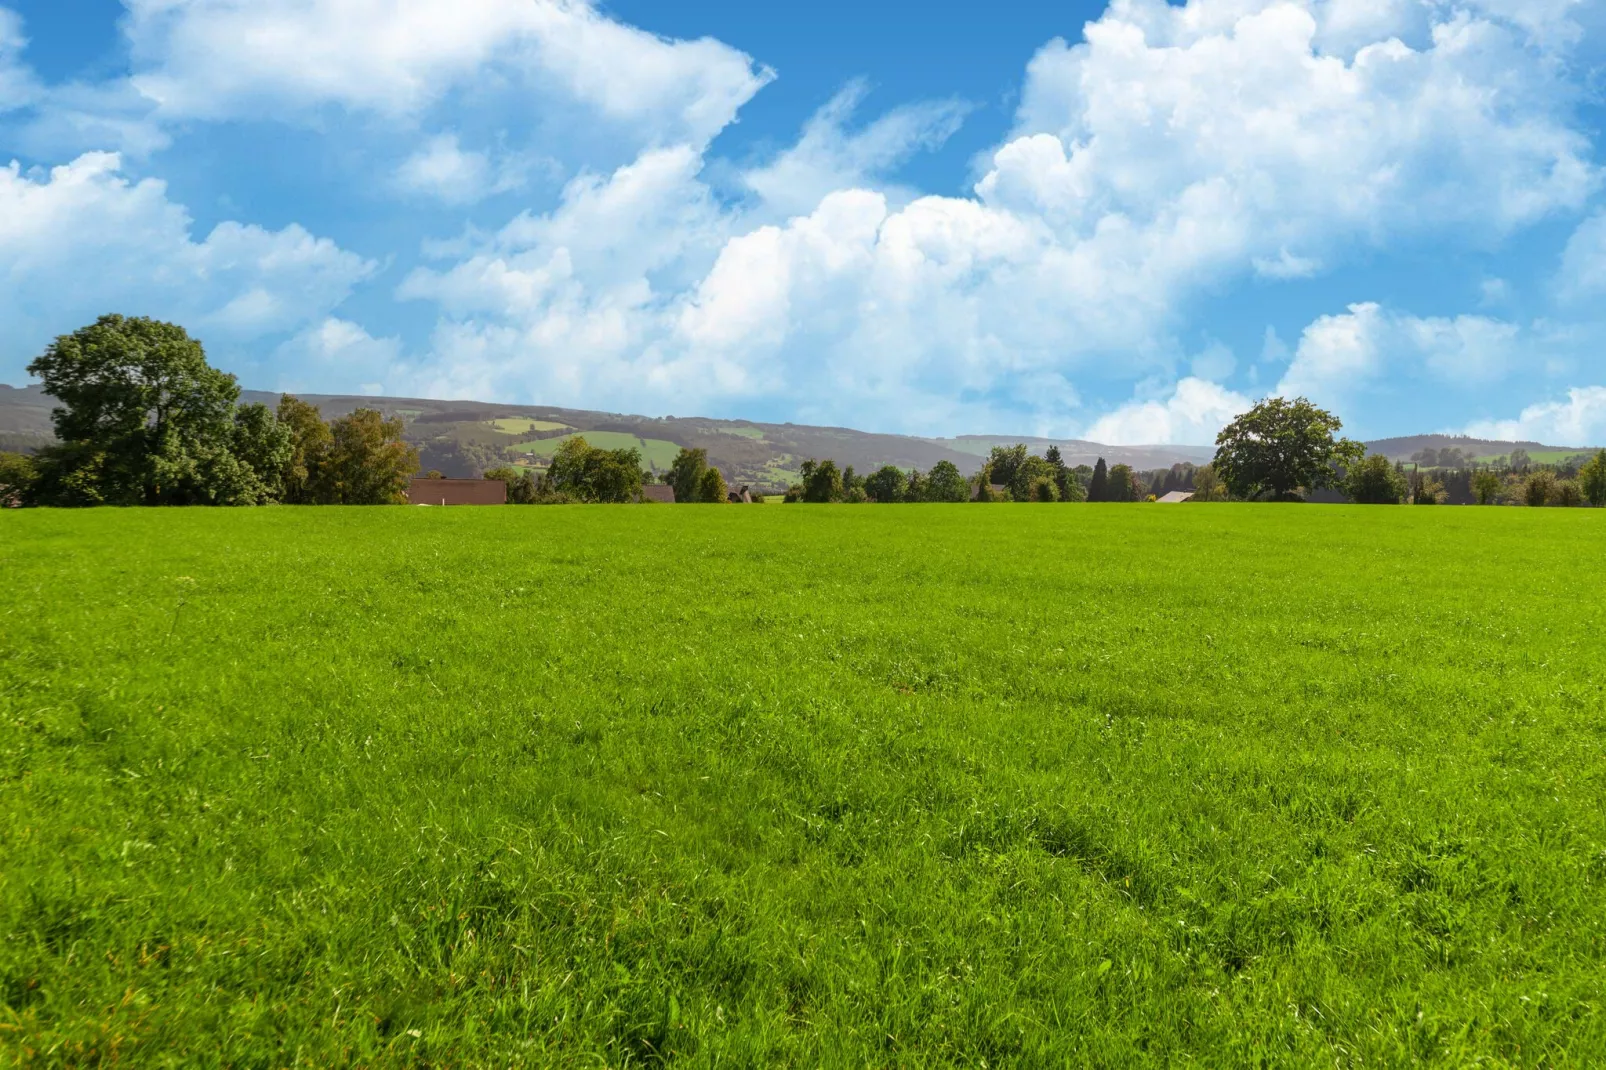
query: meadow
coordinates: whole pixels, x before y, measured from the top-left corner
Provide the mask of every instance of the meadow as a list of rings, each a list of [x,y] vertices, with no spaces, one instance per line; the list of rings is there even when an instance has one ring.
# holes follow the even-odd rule
[[[1206,1066],[1592,1065],[1606,1048],[1606,510],[1256,506],[930,506],[0,510],[0,1063],[15,1065],[423,1066],[602,1065]]]
[[[656,471],[668,471],[681,447],[666,440],[641,438],[627,432],[597,431],[575,432],[585,439],[588,444],[599,449],[636,449],[641,451],[643,460]],[[561,445],[576,435],[566,435],[561,437],[514,444],[506,448],[549,461]]]

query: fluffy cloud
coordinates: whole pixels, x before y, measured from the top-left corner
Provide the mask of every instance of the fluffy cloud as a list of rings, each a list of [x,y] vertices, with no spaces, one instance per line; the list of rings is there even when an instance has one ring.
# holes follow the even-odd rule
[[[917,152],[938,147],[958,130],[968,108],[956,101],[925,102],[894,109],[855,132],[846,128],[867,93],[867,86],[859,80],[844,88],[808,121],[797,143],[766,164],[745,172],[743,182],[768,207],[784,215],[807,214],[831,192],[857,187],[881,178]]]
[[[25,174],[16,164],[0,169],[0,279],[0,320],[8,325],[0,367],[16,373],[47,338],[111,310],[182,320],[206,339],[233,345],[291,330],[334,309],[376,266],[294,225],[275,232],[233,222],[221,223],[199,242],[192,239],[189,213],[167,199],[164,183],[151,179],[135,182],[121,175],[118,156],[95,152],[42,175]]]
[[[792,417],[918,431],[956,430],[994,414],[1051,434],[1088,428],[1088,398],[1128,398],[1134,383],[1177,382],[1167,396],[1142,394],[1092,423],[1108,441],[1205,441],[1245,400],[1228,387],[1238,362],[1220,345],[1188,365],[1178,334],[1204,300],[1246,280],[1315,279],[1347,259],[1417,242],[1483,250],[1539,218],[1582,211],[1599,180],[1574,113],[1572,0],[1474,0],[1453,6],[1436,0],[1115,0],[1078,44],[1050,43],[1030,62],[1013,131],[982,160],[970,196],[921,196],[888,183],[909,155],[943,143],[965,114],[952,101],[909,105],[859,124],[864,87],[851,84],[806,124],[796,144],[744,171],[709,157],[709,143],[771,74],[718,41],[669,41],[607,19],[589,0],[125,0],[133,77],[69,108],[58,86],[49,105],[112,145],[210,119],[265,117],[383,133],[388,189],[462,208],[519,186],[523,162],[560,143],[570,178],[553,206],[431,245],[393,293],[437,310],[431,336],[376,339],[333,312],[374,266],[294,227],[275,232],[225,223],[200,242],[158,183],[123,180],[112,157],[86,156],[47,182],[14,169],[0,191],[81,190],[83,226],[52,243],[6,234],[30,224],[0,216],[0,264],[58,257],[23,283],[37,293],[93,263],[110,263],[99,289],[234,336],[293,335],[275,351],[287,367],[400,389],[663,411],[783,411]],[[1280,387],[1333,403],[1407,375],[1467,385],[1510,373],[1524,329],[1488,317],[1422,318],[1360,304],[1308,326]],[[1573,237],[1560,288],[1582,299],[1595,293],[1606,256],[1606,228],[1596,220]],[[0,8],[0,94],[22,38]],[[100,219],[126,211],[124,230]]]
[[[1396,386],[1402,381],[1427,377],[1441,384],[1463,388],[1503,378],[1518,358],[1521,328],[1511,323],[1469,314],[1452,318],[1414,316],[1391,312],[1374,303],[1352,304],[1345,313],[1320,317],[1305,328],[1291,364],[1276,391],[1286,396],[1303,395],[1323,404],[1341,406],[1383,381]]]
[[[21,58],[27,44],[21,17],[9,9],[0,6],[0,114],[32,104],[42,90],[31,70]]]
[[[133,82],[171,118],[222,118],[336,104],[349,109],[397,117],[419,113],[455,90],[487,91],[499,82],[580,104],[598,116],[649,131],[658,142],[704,142],[732,121],[737,110],[772,76],[735,50],[714,40],[669,41],[603,17],[585,0],[218,0],[127,0],[126,30],[137,66]]]
[[[1557,446],[1600,446],[1606,443],[1606,385],[1570,389],[1565,400],[1547,401],[1525,407],[1516,419],[1478,422],[1467,427],[1465,433],[1474,437],[1510,441],[1534,441]]]
[[[1197,296],[1238,276],[1308,277],[1358,244],[1380,246],[1419,235],[1481,244],[1551,213],[1579,208],[1596,184],[1587,140],[1572,126],[1556,66],[1511,19],[1387,0],[1298,3],[1259,0],[1117,0],[1077,46],[1052,43],[1031,62],[1015,134],[994,152],[973,197],[891,197],[865,180],[915,146],[939,140],[958,118],[949,105],[897,112],[853,135],[843,131],[859,92],[851,88],[812,120],[797,146],[744,176],[748,188],[792,214],[785,222],[766,221],[754,207],[717,208],[699,178],[700,150],[690,144],[668,169],[663,149],[569,193],[553,214],[523,218],[454,267],[414,274],[402,296],[438,300],[449,317],[437,332],[437,364],[482,390],[546,396],[554,388],[575,403],[618,403],[622,386],[715,404],[728,398],[785,397],[793,412],[909,428],[994,405],[1064,429],[1081,424],[1078,389],[1175,374],[1173,332]],[[1323,397],[1375,377],[1401,352],[1425,373],[1468,382],[1502,373],[1517,329],[1487,318],[1414,319],[1359,306],[1312,325],[1284,385]],[[1152,428],[1154,438],[1203,435],[1209,398],[1197,377],[1168,402],[1140,401],[1109,416],[1113,433]]]
[[[518,189],[525,183],[520,167],[513,161],[494,161],[488,152],[463,150],[455,134],[441,134],[431,139],[420,149],[407,158],[397,170],[396,185],[404,192],[431,197],[448,205],[459,206],[473,204],[491,195]]]
[[[1606,211],[1591,217],[1578,227],[1569,240],[1563,254],[1558,285],[1559,296],[1568,301],[1597,300],[1606,294]]]
[[[1306,275],[1350,241],[1376,242],[1448,227],[1473,236],[1494,237],[1558,209],[1577,208],[1596,184],[1587,139],[1568,124],[1568,93],[1549,65],[1526,51],[1526,35],[1504,23],[1443,11],[1414,48],[1392,34],[1430,8],[1398,3],[1355,4],[1194,0],[1181,8],[1156,0],[1117,0],[1077,46],[1055,41],[1031,61],[1015,139],[999,156],[979,190],[991,202],[1043,215],[1084,236],[1110,217],[1132,219],[1169,239],[1155,267],[1174,273],[1240,270],[1247,262],[1270,276]],[[1350,55],[1324,50],[1323,37],[1337,20],[1367,41]]]
[[[1209,445],[1213,443],[1219,430],[1239,414],[1248,410],[1252,404],[1249,399],[1208,380],[1188,376],[1178,382],[1169,397],[1147,400],[1135,400],[1100,418],[1089,427],[1083,437],[1093,441],[1114,445],[1169,444]]]
[[[335,317],[330,317],[307,328],[279,346],[272,361],[279,377],[273,388],[288,391],[308,390],[308,384],[316,384],[320,389],[378,394],[384,391],[386,378],[394,376],[402,370],[402,348],[399,338],[376,339],[357,323]]]

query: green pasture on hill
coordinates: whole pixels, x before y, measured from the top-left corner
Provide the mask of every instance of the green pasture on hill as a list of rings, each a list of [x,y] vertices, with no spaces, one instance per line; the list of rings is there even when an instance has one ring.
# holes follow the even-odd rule
[[[582,431],[576,433],[592,446],[602,449],[639,449],[645,462],[655,470],[668,470],[681,447],[666,440],[644,439],[630,433],[601,431]],[[510,445],[508,449],[549,460],[562,443],[575,436],[565,436]]]
[[[0,512],[0,1065],[434,1066],[589,1065],[858,1066],[1591,1066],[1606,1048],[1606,511],[1285,506],[928,506],[176,509]]]
[[[494,430],[510,434],[522,434],[534,431],[549,431],[567,428],[567,424],[524,418],[502,418],[489,421],[489,426]]]

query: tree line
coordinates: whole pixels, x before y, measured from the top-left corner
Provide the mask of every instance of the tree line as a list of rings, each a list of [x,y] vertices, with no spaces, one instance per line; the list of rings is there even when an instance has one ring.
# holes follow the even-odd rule
[[[1139,472],[1124,464],[1068,467],[1054,445],[1037,457],[1024,444],[994,447],[978,474],[967,481],[951,463],[941,461],[928,475],[887,466],[864,478],[830,460],[804,462],[801,481],[788,489],[787,502],[921,502],[925,501],[1150,502],[1172,491],[1189,492],[1193,501],[1301,501],[1321,493],[1363,504],[1513,503],[1534,506],[1606,506],[1606,449],[1571,466],[1535,466],[1520,448],[1490,467],[1441,472],[1417,466],[1413,471],[1381,454],[1368,454],[1363,443],[1339,436],[1341,420],[1304,399],[1268,398],[1241,415],[1218,434],[1213,462]],[[1433,453],[1432,461],[1468,463],[1471,459],[1458,448]]]
[[[55,341],[27,368],[62,405],[51,414],[57,442],[32,455],[0,454],[0,499],[11,505],[128,505],[387,504],[404,502],[407,485],[418,464],[417,451],[402,440],[403,421],[363,407],[332,421],[323,420],[317,408],[285,394],[275,410],[259,403],[240,405],[237,379],[208,365],[201,344],[177,326],[148,319],[111,315]]]
[[[202,345],[178,326],[149,319],[110,315],[55,341],[27,368],[62,405],[51,414],[57,441],[34,454],[0,453],[0,505],[403,504],[420,456],[403,438],[404,422],[366,407],[327,422],[316,407],[284,394],[276,407],[242,403],[236,378],[208,365]],[[830,459],[805,461],[783,499],[788,502],[1139,502],[1181,489],[1198,501],[1302,500],[1321,491],[1364,504],[1512,503],[1533,506],[1606,506],[1606,449],[1556,465],[1535,465],[1520,447],[1490,466],[1479,466],[1459,448],[1420,451],[1411,470],[1339,434],[1341,420],[1304,399],[1268,398],[1221,430],[1211,464],[1138,472],[1124,464],[1067,465],[1054,445],[1038,457],[1023,444],[993,447],[978,473],[968,479],[948,460],[924,472],[886,465],[865,476]],[[544,473],[502,465],[485,470],[485,478],[503,480],[512,504],[637,502],[654,476],[636,449],[601,450],[577,435],[564,439]],[[703,449],[681,448],[665,478],[678,502],[763,501],[743,488],[734,494]]]

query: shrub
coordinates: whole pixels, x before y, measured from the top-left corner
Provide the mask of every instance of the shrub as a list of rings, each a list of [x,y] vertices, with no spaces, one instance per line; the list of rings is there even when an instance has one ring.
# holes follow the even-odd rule
[[[722,474],[718,468],[710,466],[704,471],[699,484],[697,500],[706,503],[726,503],[728,498],[728,490]]]
[[[1584,500],[1579,485],[1569,478],[1555,481],[1549,504],[1560,507],[1578,507],[1582,505]]]
[[[1556,482],[1554,474],[1548,470],[1540,469],[1532,472],[1524,484],[1524,502],[1531,507],[1547,506],[1553,496]]]
[[[1500,478],[1494,471],[1487,469],[1481,469],[1472,475],[1471,486],[1476,503],[1480,505],[1490,505],[1498,501],[1503,484]]]
[[[1362,504],[1401,504],[1407,493],[1407,485],[1405,477],[1387,457],[1381,454],[1371,454],[1350,469],[1345,479],[1345,490],[1350,500]]]

